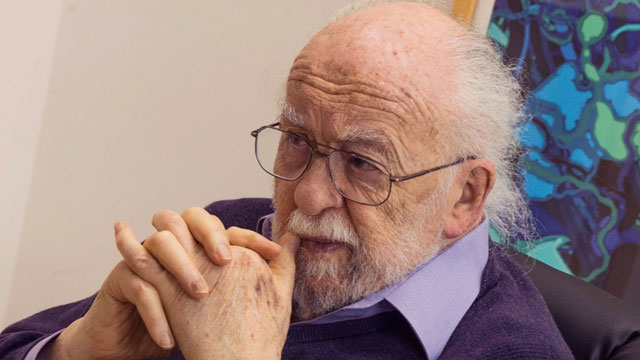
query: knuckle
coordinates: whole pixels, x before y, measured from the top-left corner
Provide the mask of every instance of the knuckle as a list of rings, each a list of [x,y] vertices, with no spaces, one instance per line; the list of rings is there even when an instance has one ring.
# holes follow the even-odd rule
[[[134,281],[131,287],[133,293],[132,295],[137,299],[141,300],[146,298],[150,296],[155,290],[152,286],[144,281],[137,279],[138,280]]]
[[[171,237],[172,236],[170,232],[166,230],[161,231],[157,232],[144,241],[144,246],[149,249],[155,249],[161,247],[169,241],[170,241]]]
[[[182,217],[175,213],[172,214],[165,217],[162,224],[164,229],[174,230],[185,226],[185,224],[182,218]]]
[[[232,267],[251,268],[255,270],[259,273],[268,273],[269,269],[267,264],[263,258],[256,252],[247,248],[242,247],[232,246],[232,251],[234,260],[231,265]]]
[[[176,213],[172,210],[168,209],[164,209],[156,212],[152,217],[152,225],[157,226],[163,223],[164,219]]]
[[[264,238],[263,236],[255,232],[251,232],[251,240],[254,242],[259,242],[263,240]]]
[[[165,243],[173,240],[174,237],[171,231],[167,230],[164,230],[160,231],[155,234],[155,237],[159,243]]]
[[[154,265],[155,260],[154,260],[147,256],[140,254],[136,254],[130,259],[129,263],[132,269],[137,273],[144,272],[148,270],[146,269],[151,269]]]
[[[125,260],[122,260],[118,262],[109,275],[108,279],[111,279],[117,282],[119,282],[127,276],[131,274],[131,270],[129,266]]]
[[[228,237],[230,241],[232,237],[233,238],[235,242],[242,242],[243,233],[243,229],[240,228],[235,226],[232,226],[227,229],[226,230],[227,237]]]
[[[193,207],[188,207],[182,214],[182,216],[192,216],[198,213],[199,213],[202,208],[201,207],[191,206]]]

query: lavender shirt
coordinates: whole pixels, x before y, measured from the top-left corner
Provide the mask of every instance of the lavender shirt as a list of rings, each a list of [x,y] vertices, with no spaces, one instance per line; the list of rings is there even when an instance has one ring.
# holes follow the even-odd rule
[[[373,293],[357,302],[310,321],[291,324],[291,327],[321,324],[364,318],[390,311],[399,311],[410,324],[429,359],[436,359],[440,356],[452,333],[479,293],[483,271],[488,259],[489,222],[485,219],[481,224],[439,254],[427,263],[418,268],[402,282]],[[257,231],[267,238],[271,237],[271,214],[259,219]]]
[[[429,359],[437,359],[442,352],[452,333],[479,293],[482,273],[488,258],[488,220],[484,222],[425,264],[418,268],[402,282],[373,293],[359,301],[312,320],[292,324],[291,327],[315,325],[364,318],[391,311],[399,311],[406,319],[414,331]],[[50,341],[56,338],[61,330],[37,343],[24,358],[28,360],[35,360],[41,349]],[[271,238],[271,214],[259,219],[257,231],[267,238]]]

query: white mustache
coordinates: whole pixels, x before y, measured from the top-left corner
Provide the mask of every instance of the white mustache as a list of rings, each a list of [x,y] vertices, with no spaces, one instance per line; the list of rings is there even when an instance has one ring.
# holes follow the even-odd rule
[[[333,242],[342,243],[355,247],[359,247],[360,243],[359,237],[351,223],[343,217],[334,212],[325,212],[318,216],[309,216],[304,214],[297,208],[289,217],[285,231],[289,231],[294,233],[301,237],[315,237],[327,239]]]

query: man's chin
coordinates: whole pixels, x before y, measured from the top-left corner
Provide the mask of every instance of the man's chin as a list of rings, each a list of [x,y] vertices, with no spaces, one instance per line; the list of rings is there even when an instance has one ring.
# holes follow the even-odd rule
[[[351,298],[347,288],[342,281],[325,277],[321,279],[313,278],[296,279],[293,297],[293,317],[294,321],[306,321],[326,314],[347,304]]]
[[[307,289],[312,291],[318,294],[333,294],[342,289],[346,280],[342,278],[339,279],[334,277],[325,276],[321,277],[307,276],[303,279],[300,279],[305,285]]]
[[[296,275],[294,291],[295,316],[300,320],[306,320],[324,314],[345,304],[352,296],[350,289],[350,280],[351,272],[349,268],[348,255],[341,251],[334,254],[318,253],[301,248],[297,254]]]
[[[350,263],[351,251],[348,247],[344,246],[328,251],[316,251],[312,245],[309,247],[302,243],[296,255],[296,271],[297,275],[314,282],[322,282],[329,281],[335,284],[345,281],[349,273]]]

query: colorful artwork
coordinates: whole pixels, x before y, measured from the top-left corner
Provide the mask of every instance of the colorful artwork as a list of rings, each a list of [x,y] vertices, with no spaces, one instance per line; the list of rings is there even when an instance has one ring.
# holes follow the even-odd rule
[[[555,0],[551,1],[497,0],[488,34],[501,48],[507,61],[516,63],[516,75],[528,90],[527,105],[531,118],[519,135],[530,151],[520,160],[526,171],[523,184],[534,214],[540,238],[534,248],[518,245],[533,256],[561,270],[579,277],[624,298],[640,287],[640,0]],[[629,299],[639,304],[640,299]]]

